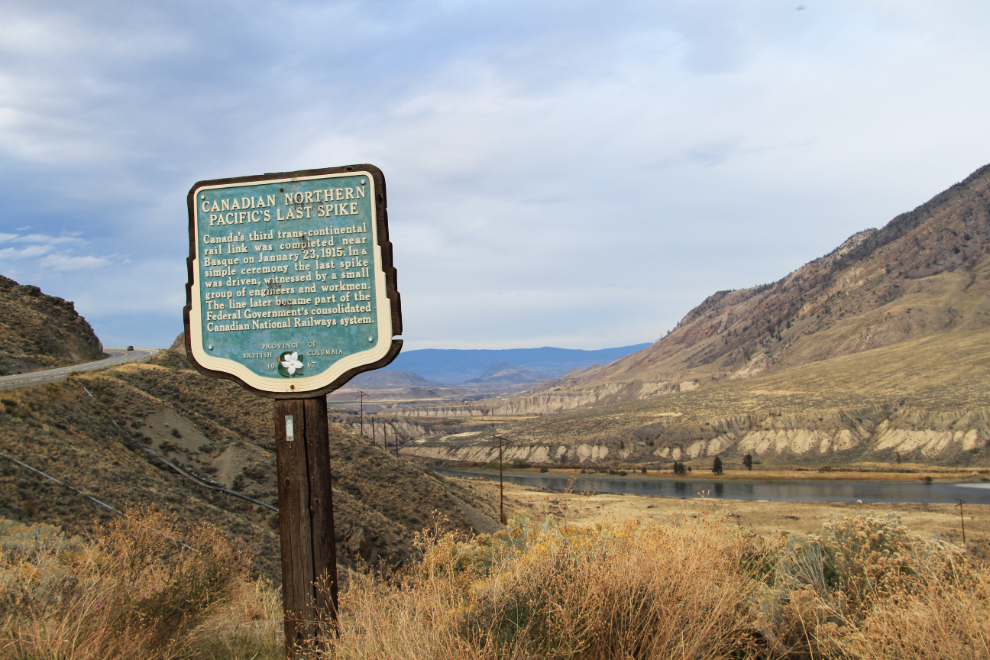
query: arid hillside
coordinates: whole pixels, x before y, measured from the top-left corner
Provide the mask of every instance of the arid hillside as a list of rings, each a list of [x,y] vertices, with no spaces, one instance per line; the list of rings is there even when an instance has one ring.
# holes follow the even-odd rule
[[[266,508],[196,484],[166,465],[165,459],[197,477],[277,505],[271,401],[255,397],[229,381],[202,377],[176,352],[164,351],[145,364],[133,364],[71,377],[66,382],[3,393],[0,409],[0,450],[118,509],[141,503],[174,509],[183,523],[211,522],[252,556],[258,571],[280,581],[277,514]],[[438,521],[441,528],[469,533],[494,529],[491,506],[474,497],[470,489],[455,485],[403,458],[399,459],[347,428],[331,424],[330,438],[339,561],[346,566],[357,561],[386,565],[402,564],[413,554],[413,535]],[[0,457],[0,518],[58,524],[70,532],[84,531],[93,521],[114,516],[89,500]]]
[[[705,387],[546,415],[450,417],[445,426],[436,425],[437,418],[401,416],[410,432],[418,427],[423,436],[409,441],[403,452],[426,459],[462,463],[481,463],[497,459],[498,450],[492,438],[492,424],[514,443],[505,451],[506,460],[521,459],[534,464],[606,464],[663,466],[675,461],[694,461],[696,467],[710,467],[714,455],[737,462],[747,453],[765,464],[845,465],[853,463],[904,463],[981,467],[990,465],[990,352],[985,331],[930,337],[821,361],[812,369],[796,366],[740,380],[723,380]]]
[[[958,465],[986,465],[990,430],[990,169],[989,165],[910,213],[900,215],[881,229],[861,231],[832,252],[774,283],[749,289],[715,293],[686,316],[673,331],[652,346],[603,367],[593,367],[507,399],[386,411],[408,422],[441,418],[461,420],[459,428],[444,428],[441,436],[426,424],[408,451],[427,459],[480,463],[492,459],[491,422],[516,441],[507,456],[539,464],[618,462],[644,463],[751,454],[775,462],[892,461],[907,460]]]
[[[773,283],[748,289],[717,292],[687,314],[673,331],[649,348],[626,357],[602,369],[552,386],[572,390],[585,390],[608,384],[629,386],[618,398],[634,398],[659,392],[689,388],[728,378],[738,379],[935,335],[986,331],[990,325],[990,166],[986,166],[915,210],[896,217],[881,229],[868,229],[854,235],[835,250]]]
[[[0,375],[16,374],[43,368],[50,368],[99,359],[103,356],[103,348],[90,325],[75,311],[73,302],[43,294],[37,286],[20,285],[13,280],[0,275]]]

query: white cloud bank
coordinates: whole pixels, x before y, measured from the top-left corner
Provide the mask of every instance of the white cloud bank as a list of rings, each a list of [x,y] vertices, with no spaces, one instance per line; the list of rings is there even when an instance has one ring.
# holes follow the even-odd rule
[[[75,301],[105,339],[115,333],[135,344],[167,344],[180,329],[188,235],[184,193],[199,179],[365,162],[382,166],[388,182],[390,221],[409,348],[558,346],[596,348],[654,340],[712,291],[768,282],[829,251],[851,234],[909,210],[990,160],[990,134],[984,129],[990,89],[980,84],[990,52],[987,3],[858,2],[798,3],[754,2],[525,3],[355,2],[311,3],[4,3],[0,37],[0,254],[3,273]]]

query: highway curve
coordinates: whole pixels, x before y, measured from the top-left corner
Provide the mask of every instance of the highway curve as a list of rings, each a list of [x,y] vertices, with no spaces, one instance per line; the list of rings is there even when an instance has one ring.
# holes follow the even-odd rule
[[[69,373],[77,371],[86,371],[104,368],[124,363],[146,359],[158,352],[159,349],[149,348],[140,348],[129,351],[123,348],[107,348],[103,350],[111,356],[101,360],[51,369],[0,377],[0,391],[30,387],[49,382],[60,381],[66,379]]]

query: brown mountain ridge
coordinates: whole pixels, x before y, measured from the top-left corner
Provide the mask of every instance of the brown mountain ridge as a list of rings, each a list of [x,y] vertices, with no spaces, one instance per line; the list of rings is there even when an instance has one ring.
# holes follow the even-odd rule
[[[43,294],[37,286],[21,285],[9,278],[0,275],[0,335],[0,375],[16,374],[43,368],[51,368],[100,359],[103,355],[103,347],[89,323],[75,311],[73,303],[58,297]]]
[[[535,463],[652,462],[750,454],[778,462],[915,460],[955,465],[986,465],[990,458],[990,172],[989,165],[912,211],[898,216],[882,228],[858,232],[832,252],[767,285],[713,294],[684,317],[674,330],[651,346],[607,365],[546,383],[520,396],[503,400],[393,411],[408,420],[425,416],[461,418],[463,428],[417,439],[409,451],[427,459],[463,462],[491,461],[491,443],[467,433],[486,418],[502,418],[498,430],[516,441],[507,456]]]
[[[716,292],[688,313],[672,332],[648,348],[566,383],[566,389],[585,389],[608,383],[628,386],[621,399],[637,398],[665,389],[674,390],[728,378],[736,379],[873,349],[935,334],[986,330],[990,325],[990,168],[986,166],[913,211],[898,216],[881,229],[868,229],[854,235],[826,256],[813,261],[774,283],[740,290]],[[547,389],[562,387],[559,381]]]

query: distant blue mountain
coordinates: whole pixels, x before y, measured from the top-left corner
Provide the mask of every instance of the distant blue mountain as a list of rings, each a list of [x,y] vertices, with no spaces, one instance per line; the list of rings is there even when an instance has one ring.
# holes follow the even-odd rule
[[[432,382],[448,384],[459,384],[482,377],[494,363],[503,362],[540,372],[550,378],[556,378],[575,368],[583,369],[596,364],[604,365],[651,345],[645,343],[637,345],[588,351],[547,347],[526,349],[482,350],[427,349],[404,351],[385,369],[410,371]]]

